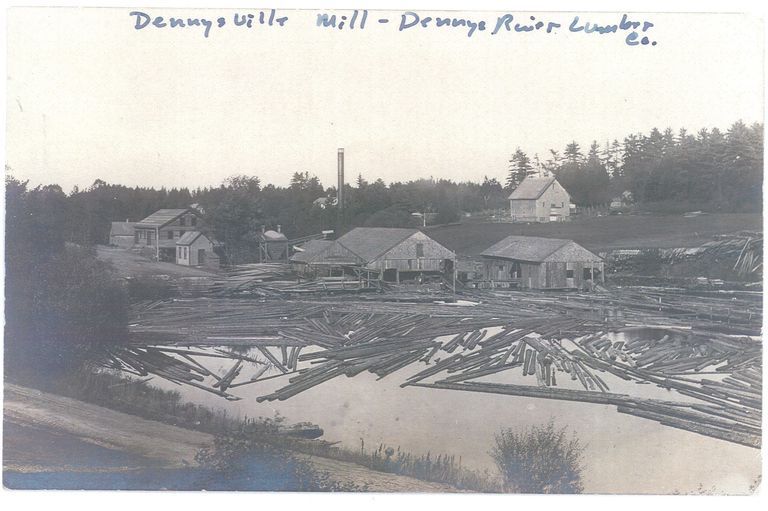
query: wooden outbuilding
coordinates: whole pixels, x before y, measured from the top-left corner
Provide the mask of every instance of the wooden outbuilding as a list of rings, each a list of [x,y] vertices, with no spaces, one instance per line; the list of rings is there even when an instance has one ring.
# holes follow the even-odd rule
[[[110,231],[109,244],[115,246],[122,248],[130,248],[134,245],[135,237],[135,222],[130,222],[127,221],[123,222],[111,222],[111,227]]]
[[[188,231],[176,241],[176,264],[188,266],[205,266],[215,268],[219,268],[219,258],[213,249],[213,244],[208,237],[198,231]]]
[[[587,289],[599,282],[604,282],[604,263],[601,258],[571,240],[563,239],[518,236],[509,236],[481,253],[483,264],[483,278],[490,286],[515,287],[530,289]]]
[[[511,194],[508,198],[510,202],[510,212],[512,220],[516,222],[555,222],[568,220],[570,215],[570,195],[560,184],[555,177],[544,178],[536,177],[526,177]]]
[[[426,275],[452,274],[454,266],[455,254],[424,233],[416,229],[363,227],[357,227],[329,244],[319,244],[306,265],[311,270],[333,267],[339,268],[352,266],[377,272],[379,279],[391,282],[398,282],[403,279],[411,279]]]

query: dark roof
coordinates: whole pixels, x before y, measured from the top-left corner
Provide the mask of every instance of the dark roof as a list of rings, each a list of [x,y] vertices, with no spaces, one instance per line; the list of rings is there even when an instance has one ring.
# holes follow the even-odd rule
[[[367,262],[371,262],[392,248],[419,231],[416,229],[392,228],[373,228],[359,227],[350,231],[335,241]]]
[[[191,210],[187,208],[182,209],[161,209],[137,223],[135,227],[144,228],[159,228],[171,222],[183,214]]]
[[[111,222],[110,236],[134,236],[134,230],[135,222]]]
[[[507,199],[514,200],[537,200],[556,179],[555,177],[543,178],[526,177],[510,195]]]
[[[311,240],[298,247],[302,250],[297,252],[289,259],[293,262],[304,263],[309,263],[321,252],[333,244],[333,241],[327,240]]]
[[[593,261],[598,262],[603,260],[571,240],[564,239],[518,236],[508,236],[481,253],[481,256],[501,258],[540,263],[547,260],[554,261]]]
[[[201,232],[197,231],[187,231],[174,243],[177,245],[186,246],[190,245],[195,241],[196,241],[198,237],[203,236]]]

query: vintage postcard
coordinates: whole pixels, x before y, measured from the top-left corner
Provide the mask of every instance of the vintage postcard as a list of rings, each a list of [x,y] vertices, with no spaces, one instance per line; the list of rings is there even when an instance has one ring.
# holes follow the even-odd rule
[[[759,15],[740,13],[566,12],[251,8],[19,7],[7,10],[4,377],[2,475],[6,490],[199,490],[321,492],[753,495],[761,485],[763,240],[764,24]]]

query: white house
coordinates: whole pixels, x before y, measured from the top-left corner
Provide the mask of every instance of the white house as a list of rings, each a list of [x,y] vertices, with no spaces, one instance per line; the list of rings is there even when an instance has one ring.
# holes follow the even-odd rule
[[[218,266],[219,257],[213,252],[213,243],[204,235],[198,231],[188,231],[181,236],[176,242],[176,264],[188,266]]]

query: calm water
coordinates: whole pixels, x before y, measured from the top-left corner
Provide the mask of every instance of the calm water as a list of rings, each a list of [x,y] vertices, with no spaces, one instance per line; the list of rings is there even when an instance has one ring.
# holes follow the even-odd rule
[[[585,491],[595,493],[653,493],[692,492],[700,488],[729,493],[745,493],[760,473],[760,454],[758,450],[660,425],[655,422],[619,413],[611,406],[459,391],[399,386],[405,379],[423,368],[424,364],[407,367],[381,380],[368,372],[352,378],[336,378],[285,401],[257,403],[256,397],[267,394],[286,384],[288,376],[236,388],[229,391],[243,399],[232,403],[192,387],[180,387],[156,378],[152,382],[164,388],[180,391],[186,400],[224,409],[233,414],[247,417],[283,415],[291,422],[308,421],[318,424],[325,430],[324,438],[359,450],[363,438],[367,449],[375,449],[382,443],[420,454],[426,452],[451,454],[462,458],[462,464],[471,468],[495,470],[489,451],[498,430],[542,424],[553,418],[557,426],[568,426],[585,445]],[[665,399],[680,399],[677,395],[650,385],[637,385],[600,373],[612,391]],[[514,370],[478,380],[535,385],[535,376],[522,377]],[[217,359],[206,359],[209,369],[217,368]],[[570,381],[558,381],[559,386],[578,388]],[[249,369],[244,369],[238,380],[250,378]],[[220,364],[221,374],[231,364]]]

